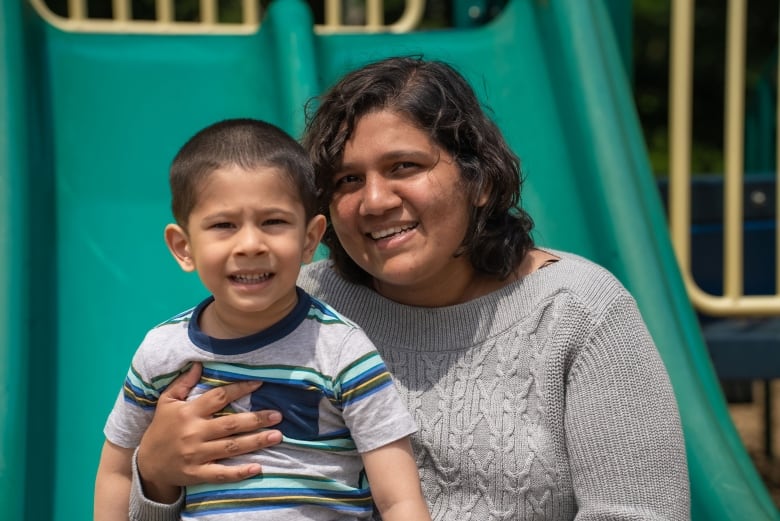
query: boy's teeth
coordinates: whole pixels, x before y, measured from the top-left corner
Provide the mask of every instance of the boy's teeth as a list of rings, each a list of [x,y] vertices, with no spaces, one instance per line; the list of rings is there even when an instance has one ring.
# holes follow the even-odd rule
[[[233,278],[237,281],[243,283],[255,283],[260,282],[269,278],[270,274],[266,273],[261,274],[254,274],[256,275],[242,274],[234,275]]]

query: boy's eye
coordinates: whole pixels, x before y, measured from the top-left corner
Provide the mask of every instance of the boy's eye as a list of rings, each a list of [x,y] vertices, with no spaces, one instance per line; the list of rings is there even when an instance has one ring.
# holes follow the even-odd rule
[[[268,219],[263,222],[264,225],[277,225],[286,224],[287,222],[286,220],[277,218],[275,219]]]

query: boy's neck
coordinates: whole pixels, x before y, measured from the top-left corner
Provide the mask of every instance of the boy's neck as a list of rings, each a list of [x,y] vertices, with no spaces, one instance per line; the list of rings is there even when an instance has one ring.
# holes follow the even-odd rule
[[[288,305],[275,309],[275,313],[268,313],[260,312],[242,315],[234,312],[228,313],[221,312],[215,299],[202,310],[198,319],[198,327],[203,333],[212,338],[221,339],[232,339],[245,337],[262,332],[276,324],[294,310],[298,301],[297,293]]]

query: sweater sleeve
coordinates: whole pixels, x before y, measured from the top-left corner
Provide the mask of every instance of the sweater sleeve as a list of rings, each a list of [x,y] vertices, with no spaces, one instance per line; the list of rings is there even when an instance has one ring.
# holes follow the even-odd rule
[[[689,485],[684,441],[675,397],[666,370],[634,301],[629,295],[623,294],[615,300],[596,324],[572,368],[567,383],[565,421],[566,443],[570,461],[574,489],[578,505],[577,521],[636,520],[690,520]]]
[[[130,498],[129,515],[129,521],[178,521],[180,518],[180,511],[183,505],[184,495],[183,489],[176,503],[170,504],[164,504],[155,502],[145,497],[141,484],[140,477],[137,466],[137,449],[133,455],[132,466],[132,482]]]

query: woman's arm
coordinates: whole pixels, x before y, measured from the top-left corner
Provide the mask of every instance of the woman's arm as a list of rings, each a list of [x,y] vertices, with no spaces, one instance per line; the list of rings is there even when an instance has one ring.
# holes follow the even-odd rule
[[[579,510],[577,519],[643,520],[647,519],[685,521],[689,519],[689,484],[683,435],[675,397],[667,372],[633,300],[626,296],[614,302],[591,334],[570,371],[566,392],[565,434],[575,493]]]
[[[282,436],[278,430],[255,432],[281,422],[281,414],[274,411],[247,412],[217,417],[212,416],[231,402],[254,391],[260,386],[260,382],[241,382],[213,389],[194,400],[186,401],[187,394],[200,378],[201,364],[193,364],[192,368],[173,382],[160,397],[152,423],[145,432],[137,451],[136,460],[140,487],[133,487],[133,504],[149,506],[155,503],[172,503],[178,500],[181,486],[210,482],[235,482],[260,473],[262,468],[256,464],[230,466],[217,463],[222,459],[259,450],[280,443]],[[144,515],[133,513],[135,519],[147,519]],[[137,497],[137,489],[142,492],[143,497]]]
[[[371,490],[373,499],[381,515],[382,521],[430,521],[431,517],[421,491],[418,472],[414,459],[409,438],[405,437],[382,447],[362,454],[364,464]]]
[[[128,517],[131,482],[131,465],[133,449],[123,448],[105,440],[102,451],[95,484],[94,507],[93,517],[94,521],[127,521]]]

